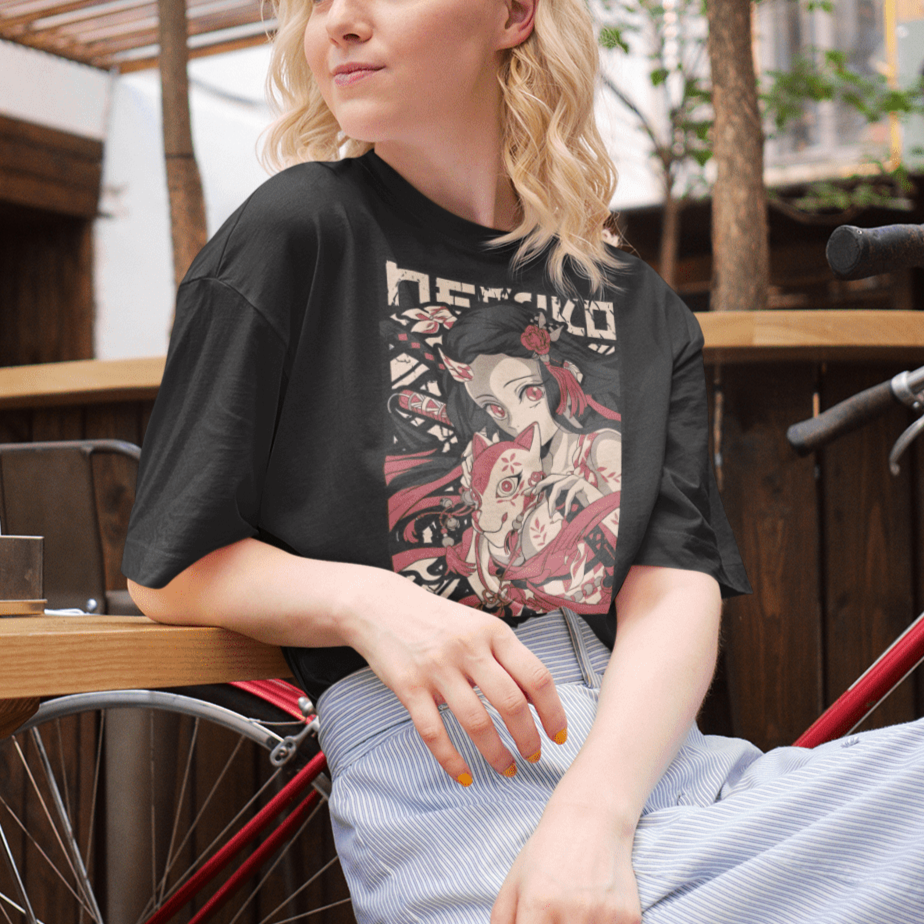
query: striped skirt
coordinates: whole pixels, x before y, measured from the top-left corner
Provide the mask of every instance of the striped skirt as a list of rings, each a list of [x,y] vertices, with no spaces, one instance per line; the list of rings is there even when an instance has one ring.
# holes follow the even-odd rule
[[[702,735],[695,727],[647,801],[634,841],[633,858],[645,924],[918,924],[924,923],[924,721],[852,736],[811,750],[789,747],[763,753],[744,740]],[[600,677],[610,654],[580,618],[556,613],[529,621],[516,629],[520,638],[551,669],[568,716],[569,737],[565,746],[546,746],[537,765],[519,759],[516,777],[504,778],[488,767],[448,710],[442,712],[448,733],[473,772],[475,784],[465,789],[449,778],[425,749],[400,702],[368,669],[335,683],[318,702],[322,743],[333,774],[331,813],[335,837],[359,924],[485,924],[508,870],[538,822],[550,794],[573,759],[594,720]],[[517,754],[506,730],[497,724],[506,745]]]

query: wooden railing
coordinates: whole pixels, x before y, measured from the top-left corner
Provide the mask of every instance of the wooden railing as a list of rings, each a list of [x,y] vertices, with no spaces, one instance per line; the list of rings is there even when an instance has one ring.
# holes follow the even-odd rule
[[[784,440],[788,425],[904,368],[924,363],[924,313],[896,311],[767,312],[699,315],[706,338],[707,375],[712,390],[713,426],[723,499],[756,593],[728,602],[725,615],[724,653],[718,676],[701,718],[706,730],[745,736],[764,747],[791,742],[923,608],[922,508],[924,477],[913,453],[896,480],[888,473],[887,452],[910,418],[901,406],[874,424],[835,443],[816,458],[798,459]],[[86,363],[0,369],[0,441],[112,436],[141,442],[164,364],[162,359]],[[131,503],[132,487],[114,470],[101,503],[108,524],[107,568],[112,589],[125,585],[119,571],[119,542]],[[876,725],[924,715],[924,690],[913,682],[900,689],[866,724]],[[11,630],[0,637],[0,697],[12,695],[22,675],[10,669]],[[170,683],[200,680],[203,661],[186,660]],[[136,673],[124,657],[119,662],[138,683],[147,683],[141,648]],[[183,646],[183,630],[161,627],[165,638]],[[107,659],[101,657],[95,681],[107,686]],[[210,643],[207,633],[193,643],[207,651]],[[36,652],[36,666],[56,641]],[[98,645],[113,647],[112,639],[100,633]]]

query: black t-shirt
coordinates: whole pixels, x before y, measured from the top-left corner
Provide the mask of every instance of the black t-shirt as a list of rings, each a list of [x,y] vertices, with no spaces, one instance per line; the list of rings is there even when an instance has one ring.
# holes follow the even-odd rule
[[[442,210],[371,153],[358,159],[297,165],[270,179],[238,209],[197,257],[181,286],[165,373],[144,443],[137,493],[123,563],[124,574],[142,585],[160,587],[203,555],[248,536],[308,557],[394,569],[432,591],[514,621],[567,606],[582,614],[610,644],[616,631],[611,601],[633,563],[693,569],[714,575],[726,596],[750,590],[710,470],[701,333],[692,314],[648,266],[625,254],[605,290],[593,294],[575,273],[568,293],[554,290],[541,258],[511,271],[512,247],[490,245],[497,233]],[[312,696],[364,663],[352,649],[288,649],[288,663]]]

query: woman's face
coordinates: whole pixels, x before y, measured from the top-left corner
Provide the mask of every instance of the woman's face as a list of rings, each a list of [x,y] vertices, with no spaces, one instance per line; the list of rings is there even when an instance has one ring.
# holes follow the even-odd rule
[[[559,430],[549,409],[545,386],[542,382],[538,360],[501,355],[480,355],[471,363],[472,379],[465,384],[466,391],[475,403],[482,407],[501,429],[512,436],[517,436],[535,423],[539,424],[540,442],[545,445]]]
[[[435,132],[457,134],[477,124],[489,112],[496,112],[499,96],[497,72],[509,30],[509,0],[315,0],[304,36],[305,57],[323,97],[344,132],[354,139],[375,143],[386,141],[425,142]]]

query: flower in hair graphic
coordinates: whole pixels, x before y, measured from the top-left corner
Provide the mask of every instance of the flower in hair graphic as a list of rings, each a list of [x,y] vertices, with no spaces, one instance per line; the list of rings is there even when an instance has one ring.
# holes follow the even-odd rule
[[[387,408],[393,449],[386,458],[385,475],[390,491],[389,512],[394,569],[436,592],[502,615],[532,615],[565,605],[584,613],[603,613],[610,607],[621,490],[621,445],[618,372],[614,350],[598,351],[529,304],[509,301],[466,306],[418,305],[392,314],[381,326],[388,345],[392,389]]]

